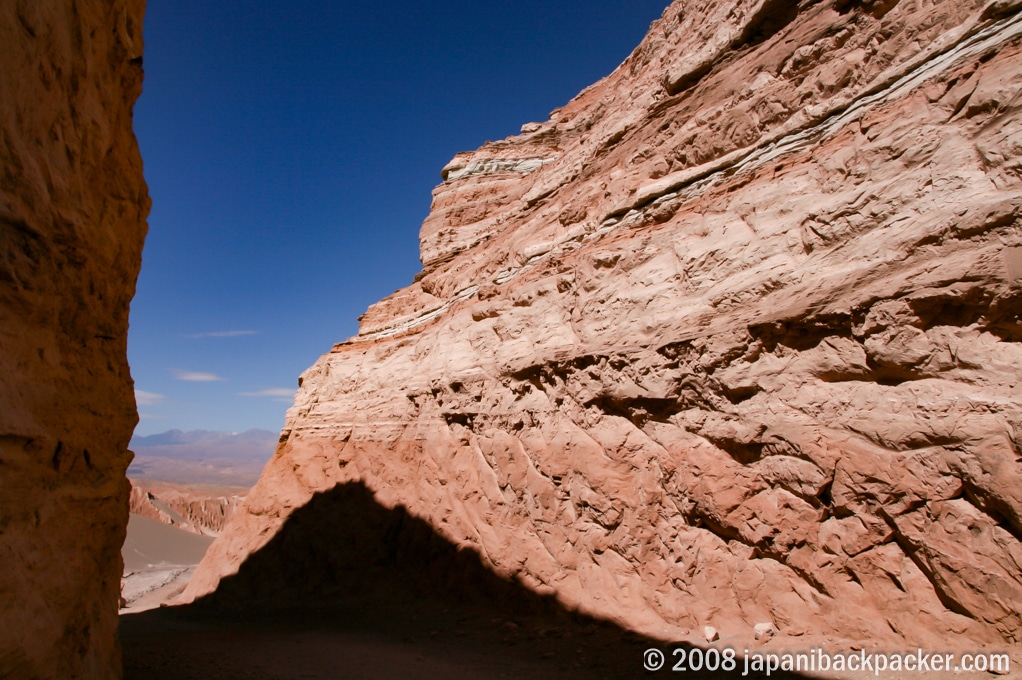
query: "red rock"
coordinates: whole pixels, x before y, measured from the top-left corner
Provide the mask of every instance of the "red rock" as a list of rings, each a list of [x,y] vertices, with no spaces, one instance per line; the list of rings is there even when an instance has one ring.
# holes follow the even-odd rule
[[[0,8],[0,257],[0,676],[7,678],[118,678],[121,673],[117,609],[130,488],[124,474],[131,458],[127,446],[137,419],[126,353],[129,303],[134,293],[150,204],[131,123],[132,107],[142,88],[142,1],[4,2]]]
[[[419,236],[424,269],[414,284],[369,307],[357,336],[337,345],[304,373],[277,452],[243,508],[211,548],[186,592],[190,598],[209,592],[263,546],[317,493],[349,481],[364,483],[384,507],[403,506],[453,543],[476,551],[489,568],[581,609],[650,635],[699,643],[707,625],[725,640],[752,641],[764,620],[801,645],[1017,649],[1019,641],[1022,421],[1022,301],[1015,251],[1022,246],[1022,59],[1019,5],[824,2],[799,6],[737,1],[712,3],[674,2],[620,68],[521,134],[454,157]]]
[[[218,487],[203,485],[184,485],[148,480],[131,480],[131,491],[129,504],[130,512],[173,526],[184,531],[206,536],[218,536],[245,498],[246,489],[237,487]]]

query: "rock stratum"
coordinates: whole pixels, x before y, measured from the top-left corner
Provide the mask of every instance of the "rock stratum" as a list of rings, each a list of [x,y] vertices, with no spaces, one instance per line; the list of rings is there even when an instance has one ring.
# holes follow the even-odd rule
[[[295,512],[340,484],[362,483],[385,508],[403,507],[455,544],[476,552],[487,567],[565,605],[659,638],[703,642],[704,626],[715,627],[723,640],[754,640],[757,624],[787,648],[814,642],[899,649],[1018,649],[1022,638],[1022,149],[1022,2],[689,0],[672,3],[621,67],[521,134],[457,156],[447,165],[420,235],[422,270],[414,284],[369,307],[356,336],[336,346],[303,374],[274,458],[190,582],[186,598],[208,594],[271,541]],[[324,543],[288,559],[327,562],[345,546]],[[337,516],[329,522],[358,525],[359,517]]]
[[[128,310],[141,260],[149,202],[132,125],[132,107],[142,86],[142,0],[13,0],[0,5],[0,169],[0,577],[0,676],[7,678],[116,678],[120,676],[117,606],[122,565],[120,551],[128,518],[128,445],[137,417],[126,355]]]
[[[217,487],[201,485],[186,485],[150,480],[130,480],[131,486],[129,505],[130,512],[190,533],[206,536],[217,536],[222,531],[244,499],[247,489],[240,487]]]

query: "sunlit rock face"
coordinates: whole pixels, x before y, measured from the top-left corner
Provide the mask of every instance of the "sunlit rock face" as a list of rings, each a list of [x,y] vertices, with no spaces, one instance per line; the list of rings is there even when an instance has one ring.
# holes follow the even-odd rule
[[[120,676],[117,613],[123,539],[128,516],[127,447],[137,417],[126,357],[128,309],[140,263],[149,202],[131,122],[132,107],[141,90],[142,0],[12,0],[0,6],[0,248],[0,676],[14,678],[115,678]]]
[[[388,507],[402,505],[456,543],[474,549],[491,569],[574,607],[649,634],[703,642],[704,626],[714,627],[723,640],[752,642],[757,624],[773,626],[783,649],[824,642],[892,648],[1017,648],[1022,639],[1022,344],[1022,16],[1017,2],[809,2],[675,1],[618,70],[521,134],[458,156],[445,169],[420,237],[423,271],[413,284],[368,309],[358,335],[336,346],[304,374],[275,456],[239,513],[211,549],[189,589],[192,597],[208,592],[274,536],[292,511],[341,482],[361,481]]]
[[[130,512],[169,525],[186,532],[207,536],[218,536],[244,500],[244,489],[235,487],[216,488],[199,485],[192,487],[185,485],[146,480],[133,480],[131,484],[129,504]]]

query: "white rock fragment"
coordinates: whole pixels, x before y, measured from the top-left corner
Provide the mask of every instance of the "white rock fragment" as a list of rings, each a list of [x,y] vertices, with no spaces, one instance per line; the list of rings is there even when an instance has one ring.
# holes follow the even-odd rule
[[[447,182],[471,176],[487,175],[498,173],[509,173],[528,174],[551,162],[556,158],[526,158],[524,159],[474,159],[466,165],[460,165],[458,161],[454,161],[446,166],[441,172],[443,179]]]

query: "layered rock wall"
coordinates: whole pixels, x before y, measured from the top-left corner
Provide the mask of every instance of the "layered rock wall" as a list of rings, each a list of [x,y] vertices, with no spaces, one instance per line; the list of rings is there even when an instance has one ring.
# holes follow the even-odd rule
[[[222,531],[244,499],[246,490],[238,488],[233,490],[186,486],[154,481],[132,480],[129,504],[130,512],[167,524],[188,532],[208,536],[217,536]]]
[[[402,505],[457,544],[473,548],[493,570],[567,604],[663,638],[698,640],[709,625],[726,639],[751,641],[756,624],[771,623],[789,643],[1017,649],[1022,637],[1022,324],[1022,16],[1017,2],[903,0],[802,2],[694,0],[673,2],[634,53],[613,73],[517,136],[459,155],[445,168],[420,237],[424,269],[414,284],[369,308],[357,336],[338,345],[304,373],[274,460],[191,581],[190,596],[206,593],[270,540],[296,508],[341,482],[360,481],[387,507]]]
[[[117,616],[122,545],[128,516],[127,447],[137,417],[126,357],[128,310],[139,268],[149,202],[131,122],[132,107],[142,88],[142,0],[13,0],[0,5],[0,237],[0,600],[0,676],[12,678],[115,678],[120,676]]]

